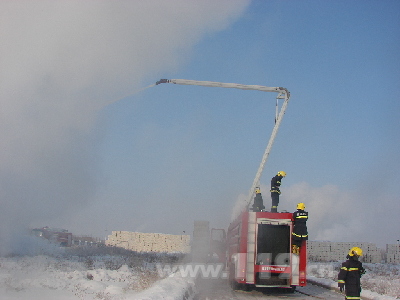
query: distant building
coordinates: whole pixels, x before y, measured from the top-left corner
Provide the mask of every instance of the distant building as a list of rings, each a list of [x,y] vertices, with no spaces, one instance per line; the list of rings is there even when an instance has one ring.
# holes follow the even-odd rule
[[[99,239],[101,238],[97,238],[90,236],[79,236],[73,235],[72,238],[72,244],[75,246],[88,246],[92,247],[96,246],[104,245],[104,240]]]
[[[31,234],[48,240],[52,243],[56,244],[63,247],[70,247],[72,244],[72,233],[69,233],[68,230],[64,229],[56,228],[49,228],[48,226],[44,226],[46,227],[32,229]]]

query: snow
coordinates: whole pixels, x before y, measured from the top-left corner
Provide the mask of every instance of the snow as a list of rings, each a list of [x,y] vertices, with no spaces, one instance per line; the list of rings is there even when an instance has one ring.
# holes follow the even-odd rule
[[[82,299],[124,300],[137,299],[153,300],[158,299],[181,300],[185,295],[187,300],[192,298],[194,294],[194,283],[192,279],[183,278],[177,274],[172,277],[160,278],[154,267],[153,260],[168,260],[172,258],[167,255],[162,256],[141,254],[119,255],[71,255],[71,253],[57,253],[59,254],[22,255],[7,257],[0,257],[0,298],[5,300],[12,299],[27,299],[34,300],[59,299],[63,300]]]
[[[361,296],[366,299],[377,300],[387,300],[400,299],[400,265],[392,264],[381,264],[363,263],[363,265],[366,270],[366,274],[363,275],[361,279],[362,287],[362,291]],[[307,270],[307,279],[312,283],[332,289],[337,289],[337,276],[342,262],[332,262],[330,263],[309,263]]]
[[[1,300],[16,299],[44,300],[51,299],[70,300],[74,299],[95,300],[119,300],[142,299],[150,300],[163,299],[174,300],[193,299],[195,292],[195,285],[192,279],[183,277],[178,273],[162,278],[155,268],[156,263],[166,264],[181,261],[183,255],[173,255],[141,254],[135,253],[93,249],[60,249],[50,253],[43,251],[39,254],[19,255],[0,257],[0,296]],[[364,264],[367,272],[362,278],[363,291],[362,295],[365,299],[382,300],[400,299],[400,265],[386,264]],[[308,270],[308,277],[312,283],[333,289],[337,289],[337,275],[340,265],[340,261],[330,263],[309,263]]]

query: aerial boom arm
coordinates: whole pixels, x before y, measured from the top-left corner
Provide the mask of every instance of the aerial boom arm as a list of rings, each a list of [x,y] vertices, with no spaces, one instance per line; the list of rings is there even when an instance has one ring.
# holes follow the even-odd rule
[[[258,85],[248,85],[233,83],[227,83],[207,81],[186,80],[184,79],[162,79],[158,81],[157,80],[156,85],[163,83],[170,83],[184,85],[194,85],[210,87],[236,88],[246,90],[255,90],[267,92],[289,93],[286,88],[280,87],[270,87]]]
[[[267,92],[274,92],[278,93],[277,99],[283,99],[284,101],[281,108],[279,113],[277,109],[275,124],[270,138],[254,180],[248,196],[245,201],[244,206],[247,209],[251,202],[254,194],[255,188],[260,185],[260,180],[265,164],[267,160],[277,133],[284,114],[287,107],[288,102],[290,98],[290,93],[286,88],[280,87],[271,87],[256,85],[247,85],[232,83],[226,83],[207,81],[202,81],[179,79],[162,79],[158,81],[157,80],[156,85],[163,83],[170,83],[184,85],[196,85],[201,86],[212,87],[235,88],[245,90],[255,90]]]

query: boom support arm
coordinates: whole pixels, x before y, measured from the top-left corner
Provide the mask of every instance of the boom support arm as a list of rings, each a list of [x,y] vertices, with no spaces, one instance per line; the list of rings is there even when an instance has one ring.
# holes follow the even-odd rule
[[[244,208],[247,209],[251,203],[256,187],[260,185],[260,179],[265,165],[267,160],[280,125],[284,114],[286,110],[290,97],[290,93],[286,88],[280,87],[271,87],[256,85],[247,85],[232,83],[226,83],[207,81],[202,81],[179,79],[162,79],[158,81],[157,80],[156,85],[163,83],[170,83],[184,85],[194,85],[210,87],[235,88],[245,90],[255,90],[267,92],[274,92],[278,93],[277,99],[283,99],[284,101],[281,108],[279,112],[277,107],[275,124],[270,138],[266,148],[251,188],[247,197],[244,204]]]

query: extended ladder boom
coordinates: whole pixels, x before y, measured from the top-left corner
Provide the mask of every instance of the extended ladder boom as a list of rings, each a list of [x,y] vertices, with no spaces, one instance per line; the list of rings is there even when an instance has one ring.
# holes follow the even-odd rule
[[[267,92],[274,92],[278,93],[277,99],[283,99],[284,101],[281,108],[279,112],[277,107],[275,124],[270,138],[254,180],[248,196],[245,201],[244,206],[247,209],[250,204],[252,200],[255,189],[259,184],[261,175],[270,152],[281,122],[284,114],[287,107],[288,102],[290,98],[290,93],[286,88],[280,87],[271,87],[256,85],[247,85],[232,83],[226,83],[207,81],[202,81],[179,79],[162,79],[158,81],[157,80],[156,85],[163,83],[170,83],[184,85],[196,85],[201,86],[212,87],[235,88],[245,90],[255,90]]]
[[[210,87],[236,88],[246,90],[255,90],[267,92],[274,92],[290,94],[287,89],[282,87],[270,87],[258,85],[248,85],[233,83],[227,83],[207,81],[186,80],[184,79],[162,79],[158,81],[157,80],[156,85],[163,83],[171,83],[183,85],[194,85]]]

